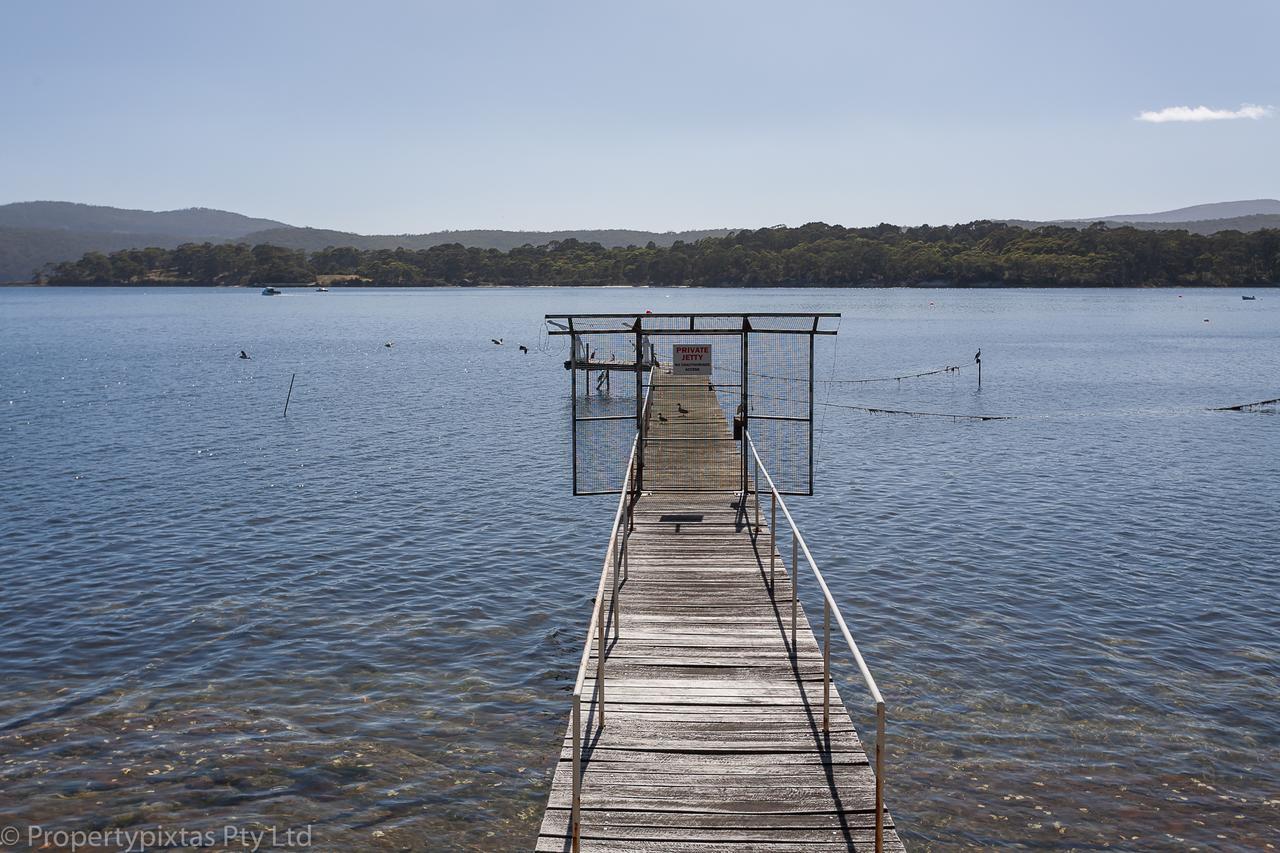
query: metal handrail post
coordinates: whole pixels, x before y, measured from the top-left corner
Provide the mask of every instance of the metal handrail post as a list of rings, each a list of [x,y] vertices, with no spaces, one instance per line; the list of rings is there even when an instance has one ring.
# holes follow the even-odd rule
[[[620,638],[620,573],[622,549],[625,536],[615,533],[615,546],[611,555],[612,563],[613,589],[611,607],[613,614],[615,640]]]
[[[606,640],[604,611],[601,607],[598,623],[597,687],[598,703],[598,727],[603,729],[605,722],[605,644]]]
[[[759,480],[760,466],[758,460],[755,464],[754,491],[755,513],[755,532],[758,537],[760,529],[760,512],[759,489]]]
[[[572,850],[576,853],[580,850],[581,778],[581,694],[575,692],[573,696],[572,715],[572,727],[573,731],[572,744],[572,787],[571,822]]]
[[[884,769],[883,764],[886,750],[885,737],[885,703],[881,700],[877,705],[877,724],[875,786],[875,847],[876,853],[883,853],[884,805],[884,795],[883,791],[884,777]]]
[[[824,598],[824,632],[823,655],[823,670],[824,678],[823,687],[824,691],[823,710],[823,732],[829,734],[830,700],[830,604]]]
[[[792,556],[791,579],[792,594],[791,599],[792,604],[791,625],[791,650],[793,659],[798,659],[796,640],[798,605],[797,597],[798,577],[798,534],[793,526],[793,543]]]
[[[776,542],[777,516],[777,494],[775,489],[771,488],[770,543],[770,591],[772,597],[775,587]]]

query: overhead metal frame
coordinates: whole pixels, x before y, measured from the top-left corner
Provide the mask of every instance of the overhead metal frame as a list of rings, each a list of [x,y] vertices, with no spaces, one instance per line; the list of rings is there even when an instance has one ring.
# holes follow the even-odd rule
[[[645,402],[644,373],[654,365],[645,338],[665,336],[739,336],[741,343],[740,411],[742,416],[740,493],[748,492],[747,439],[750,419],[784,421],[807,420],[808,460],[807,490],[781,492],[796,495],[813,495],[814,349],[816,336],[837,335],[837,328],[823,328],[822,320],[840,320],[839,312],[646,312],[626,313],[545,314],[543,319],[553,326],[546,331],[549,336],[570,336],[571,356],[565,367],[571,372],[573,485],[575,495],[616,494],[621,490],[585,491],[579,489],[578,464],[578,421],[618,421],[631,419],[633,415],[613,415],[578,417],[577,383],[579,340],[585,336],[634,334],[634,361],[630,363],[580,365],[587,373],[588,397],[590,392],[590,374],[591,370],[630,371],[636,375],[635,414],[637,446],[635,469],[627,479],[637,496],[644,488]],[[751,414],[749,390],[750,362],[749,340],[752,334],[808,335],[807,418],[785,415]],[[698,320],[716,319],[722,321],[731,319],[735,322],[699,328]],[[772,323],[780,320],[797,320],[796,325],[773,328]],[[669,323],[674,319],[688,319],[688,326]],[[602,321],[613,321],[610,328],[594,327]],[[768,321],[760,328],[753,321]]]

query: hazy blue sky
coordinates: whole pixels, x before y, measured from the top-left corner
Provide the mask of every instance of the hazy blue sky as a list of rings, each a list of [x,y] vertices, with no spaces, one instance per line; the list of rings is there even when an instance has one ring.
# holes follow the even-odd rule
[[[1280,106],[1280,2],[777,2],[258,2],[40,2],[0,5],[0,201],[55,199],[155,209],[208,205],[303,224],[370,232],[426,231],[443,228],[702,227],[839,222],[948,223],[986,217],[1055,218],[1156,210],[1209,201],[1280,196],[1280,115],[1267,107]],[[1219,118],[1200,121],[1142,121],[1140,113],[1192,107],[1147,118]]]

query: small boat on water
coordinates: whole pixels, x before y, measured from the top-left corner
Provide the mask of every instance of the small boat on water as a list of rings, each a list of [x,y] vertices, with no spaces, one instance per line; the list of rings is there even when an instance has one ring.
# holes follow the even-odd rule
[[[315,292],[324,293],[330,290],[326,287],[322,286],[315,288]]]
[[[1241,299],[1245,301],[1256,301],[1257,297],[1249,295],[1241,295]]]
[[[272,287],[268,286],[261,291],[261,295],[268,296],[276,296],[281,295],[281,291],[278,290]]]

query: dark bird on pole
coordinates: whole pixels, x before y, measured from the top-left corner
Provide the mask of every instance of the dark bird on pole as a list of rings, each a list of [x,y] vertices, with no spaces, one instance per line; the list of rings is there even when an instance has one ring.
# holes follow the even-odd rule
[[[500,339],[499,339],[491,338],[491,342],[496,345],[502,345],[504,340]]]
[[[529,351],[528,347],[524,345],[520,345],[519,347],[519,351],[527,355]]]
[[[981,349],[979,349],[975,354],[974,358],[976,363],[980,363],[981,359]]]
[[[244,350],[241,350],[239,354],[239,358],[247,360],[251,358]]]

